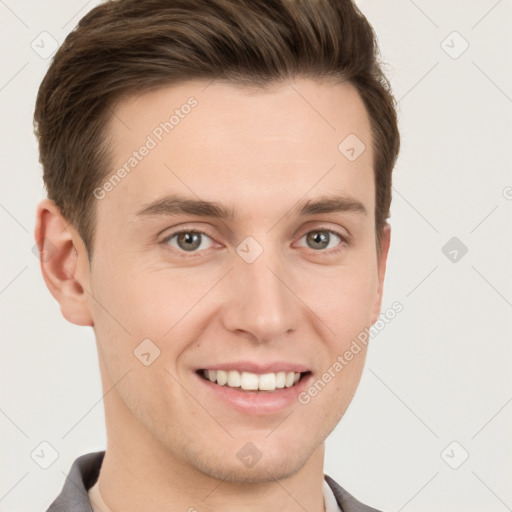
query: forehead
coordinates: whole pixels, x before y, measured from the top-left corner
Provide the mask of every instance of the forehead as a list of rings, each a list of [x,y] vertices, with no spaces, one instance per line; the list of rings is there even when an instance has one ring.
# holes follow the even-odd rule
[[[300,79],[263,89],[245,88],[222,82],[188,82],[124,99],[113,109],[108,131],[112,154],[111,166],[103,183],[108,190],[98,209],[113,209],[124,218],[132,218],[143,205],[171,193],[223,203],[241,215],[261,214],[278,215],[280,210],[309,195],[341,194],[358,198],[370,212],[374,205],[374,192],[370,122],[363,103],[356,90],[349,84],[322,84],[306,79]]]

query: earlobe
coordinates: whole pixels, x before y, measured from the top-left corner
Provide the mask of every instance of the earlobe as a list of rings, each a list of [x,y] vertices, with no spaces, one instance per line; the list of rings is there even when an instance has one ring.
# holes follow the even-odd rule
[[[378,255],[378,284],[376,300],[371,322],[373,324],[378,320],[380,313],[383,294],[383,287],[384,283],[387,259],[390,244],[391,228],[387,222],[382,231],[380,243],[380,252]]]
[[[35,239],[39,249],[41,269],[46,285],[53,296],[59,303],[62,314],[69,321],[77,325],[88,326],[93,326],[93,321],[89,309],[87,291],[89,272],[87,253],[86,249],[79,235],[73,227],[61,214],[59,209],[51,199],[45,199],[38,204],[36,214]]]

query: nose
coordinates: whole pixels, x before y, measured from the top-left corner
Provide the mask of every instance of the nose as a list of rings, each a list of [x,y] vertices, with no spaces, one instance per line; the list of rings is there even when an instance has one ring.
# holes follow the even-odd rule
[[[224,327],[230,331],[239,334],[244,334],[248,337],[261,343],[274,340],[297,329],[300,312],[300,302],[293,292],[293,280],[290,272],[285,270],[284,266],[280,265],[277,257],[272,257],[264,252],[256,261],[249,263],[239,258],[235,261],[233,270],[228,274],[228,278],[224,284],[228,298],[223,305],[221,316]]]

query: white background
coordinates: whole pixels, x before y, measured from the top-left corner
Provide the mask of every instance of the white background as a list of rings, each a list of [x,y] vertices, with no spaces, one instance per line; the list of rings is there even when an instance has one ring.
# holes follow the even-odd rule
[[[405,308],[372,342],[360,389],[343,420],[328,440],[325,472],[362,501],[386,511],[512,511],[512,432],[511,281],[512,139],[511,0],[447,1],[363,0],[358,3],[377,32],[387,72],[399,103],[402,149],[395,172],[391,222],[392,240],[383,310],[399,300]],[[74,326],[62,317],[41,276],[38,259],[32,254],[36,204],[44,195],[32,122],[35,93],[51,59],[42,59],[30,46],[44,30],[61,43],[80,17],[97,3],[80,0],[46,2],[1,0],[1,67],[0,86],[1,118],[0,265],[1,356],[0,441],[1,454],[0,510],[23,512],[46,509],[60,491],[71,464],[79,455],[106,448],[102,396],[92,329]],[[58,450],[59,458],[45,471],[29,455],[44,440]],[[440,249],[456,236],[469,250],[454,263]],[[466,450],[470,457],[457,469],[450,468],[461,460]],[[469,48],[453,59],[467,41]]]

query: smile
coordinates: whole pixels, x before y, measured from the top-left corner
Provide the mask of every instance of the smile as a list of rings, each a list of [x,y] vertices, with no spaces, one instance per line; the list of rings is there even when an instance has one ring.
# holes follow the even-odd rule
[[[225,386],[245,391],[274,391],[278,389],[288,388],[292,387],[299,382],[302,376],[311,372],[302,372],[302,373],[290,371],[288,372],[282,371],[270,373],[259,374],[247,371],[227,370],[200,370],[198,373],[205,379],[220,386]]]

